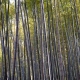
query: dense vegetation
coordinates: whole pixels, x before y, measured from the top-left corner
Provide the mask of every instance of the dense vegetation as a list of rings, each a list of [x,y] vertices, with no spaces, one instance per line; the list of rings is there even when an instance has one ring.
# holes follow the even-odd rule
[[[14,3],[10,3],[10,1],[8,0],[0,0],[0,79],[3,80],[80,80],[80,0],[15,0]]]

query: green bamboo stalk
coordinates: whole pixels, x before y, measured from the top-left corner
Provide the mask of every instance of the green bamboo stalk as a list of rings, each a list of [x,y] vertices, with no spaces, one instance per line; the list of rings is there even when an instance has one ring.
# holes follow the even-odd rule
[[[18,33],[19,21],[19,12],[20,4],[20,0],[18,0],[18,6],[17,8],[17,4],[16,0],[15,1],[15,6],[16,18],[16,34],[15,45],[14,58],[13,69],[12,80],[14,80],[15,76],[15,67],[16,57],[18,46]]]
[[[24,36],[24,42],[25,46],[24,46],[26,49],[27,58],[28,68],[28,80],[31,80],[31,75],[30,72],[31,74],[30,69],[30,65],[28,53],[27,48],[26,35],[26,18],[24,18],[25,14],[24,16],[21,5],[20,7],[21,13],[23,26]]]

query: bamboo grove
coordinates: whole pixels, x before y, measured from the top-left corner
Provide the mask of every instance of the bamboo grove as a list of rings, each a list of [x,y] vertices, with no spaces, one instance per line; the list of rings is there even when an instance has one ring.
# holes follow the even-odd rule
[[[0,80],[80,80],[80,0],[14,0],[14,2],[13,3],[9,2],[12,0],[0,0]]]

